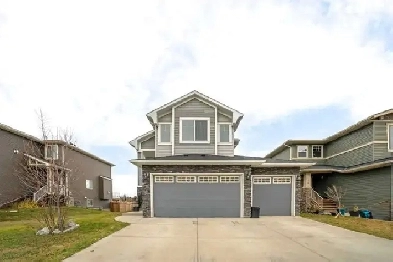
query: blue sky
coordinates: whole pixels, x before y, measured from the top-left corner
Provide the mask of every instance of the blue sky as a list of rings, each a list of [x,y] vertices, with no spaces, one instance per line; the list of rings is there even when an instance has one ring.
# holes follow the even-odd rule
[[[136,156],[128,141],[151,129],[145,115],[149,111],[193,90],[198,90],[246,114],[236,135],[242,140],[237,150],[238,154],[262,156],[287,139],[302,138],[324,138],[369,115],[392,107],[391,91],[393,70],[393,2],[380,0],[308,1],[304,0],[226,1],[95,1],[69,1],[65,4],[57,1],[4,1],[0,2],[0,122],[37,136],[39,132],[35,110],[42,108],[52,129],[70,127],[75,134],[80,147],[116,164],[113,170],[114,192],[134,194],[136,190],[136,169],[128,161]]]

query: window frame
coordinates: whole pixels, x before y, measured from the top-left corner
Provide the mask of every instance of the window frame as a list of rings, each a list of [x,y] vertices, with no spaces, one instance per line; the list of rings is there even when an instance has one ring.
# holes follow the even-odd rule
[[[390,128],[392,128],[393,130],[393,123],[388,123],[387,126],[387,136],[388,146],[387,144],[388,148],[388,152],[393,152],[393,138],[390,138]],[[392,142],[392,146],[391,144]]]
[[[252,183],[257,185],[260,184],[272,184],[272,177],[267,177],[259,176],[257,177],[253,177],[252,182]]]
[[[46,144],[45,147],[45,159],[48,160],[58,160],[59,158],[59,146],[56,144]],[[50,158],[48,155],[48,147],[52,147],[56,148],[56,154],[54,159],[53,154]]]
[[[218,128],[218,133],[217,131],[218,137],[218,144],[223,145],[232,145],[233,143],[233,130],[232,123],[228,122],[220,122],[217,124]],[[228,125],[229,127],[229,142],[221,142],[221,134],[220,130],[222,125]]]
[[[297,158],[301,158],[304,159],[309,157],[308,147],[310,146],[307,145],[297,145],[296,148],[297,156],[296,154]],[[306,147],[306,156],[304,157],[299,157],[299,147]]]
[[[88,189],[93,190],[94,188],[94,184],[92,179],[86,179],[86,189]],[[89,182],[90,180],[89,185],[91,185],[91,187],[88,187],[88,180]]]
[[[210,121],[210,117],[180,117],[179,120],[179,143],[183,143],[200,144],[209,144],[210,142]],[[200,120],[207,121],[207,140],[205,141],[195,141],[195,134],[196,136],[195,127],[195,122],[196,120]],[[194,141],[185,141],[182,136],[183,134],[183,120],[193,120],[194,122]]]
[[[171,145],[172,143],[172,131],[173,133],[172,127],[172,123],[170,122],[162,122],[158,123],[158,145]],[[162,142],[161,139],[161,125],[169,125],[170,127],[170,133],[169,138],[170,136],[170,141],[168,142]]]
[[[323,158],[323,145],[312,145],[311,148],[312,149],[311,152],[311,158],[313,158],[318,159]],[[313,151],[314,153],[314,147],[321,147],[321,156],[319,157],[314,157]]]

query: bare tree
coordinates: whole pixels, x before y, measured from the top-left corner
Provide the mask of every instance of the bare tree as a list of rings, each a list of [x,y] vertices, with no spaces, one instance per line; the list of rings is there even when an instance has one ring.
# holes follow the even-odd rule
[[[67,211],[66,206],[69,200],[69,187],[72,180],[72,174],[65,159],[67,148],[75,146],[75,140],[72,131],[68,129],[64,130],[57,130],[55,136],[47,125],[47,121],[41,109],[38,113],[39,123],[43,144],[36,141],[30,141],[26,143],[23,154],[22,160],[17,163],[17,167],[15,172],[23,188],[25,195],[31,195],[34,202],[38,202],[42,205],[38,219],[41,222],[48,228],[50,233],[57,229],[63,232],[66,227]]]
[[[341,187],[335,185],[331,185],[333,186],[327,188],[327,191],[325,191],[327,197],[338,204],[338,208],[342,208],[342,202],[341,202],[346,193],[346,190]],[[339,215],[340,217],[340,212],[337,212],[337,214],[336,219]]]

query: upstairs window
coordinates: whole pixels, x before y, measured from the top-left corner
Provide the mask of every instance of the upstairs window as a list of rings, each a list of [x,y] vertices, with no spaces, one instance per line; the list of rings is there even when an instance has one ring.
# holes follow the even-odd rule
[[[209,143],[210,141],[210,119],[208,118],[180,118],[180,143]]]
[[[393,124],[388,124],[388,150],[389,152],[393,152]]]
[[[58,145],[46,145],[45,148],[45,159],[56,160],[58,159]]]
[[[304,145],[301,145],[297,146],[297,157],[300,158],[307,158],[308,156],[308,146]]]
[[[322,145],[313,145],[312,148],[312,158],[322,158],[323,154],[322,156]]]
[[[161,144],[166,143],[171,143],[171,124],[169,123],[160,123],[159,126],[158,132],[159,136],[159,140],[157,141]]]
[[[219,126],[219,133],[218,131],[219,137],[219,142],[222,143],[231,143],[232,141],[232,127],[230,123],[219,123],[218,128]]]

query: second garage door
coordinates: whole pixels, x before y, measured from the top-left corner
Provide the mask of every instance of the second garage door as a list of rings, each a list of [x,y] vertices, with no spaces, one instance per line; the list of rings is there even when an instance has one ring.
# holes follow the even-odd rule
[[[291,216],[292,212],[292,177],[288,176],[282,176],[278,177],[272,176],[254,176],[252,180],[253,185],[252,192],[252,206],[256,206],[260,207],[260,216]]]
[[[240,176],[228,175],[205,175],[201,174],[195,175],[176,175],[172,176],[168,175],[160,175],[154,176],[153,187],[153,210],[155,217],[161,217],[200,218],[225,217],[240,217],[241,187]]]

